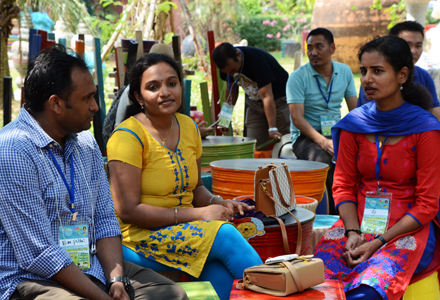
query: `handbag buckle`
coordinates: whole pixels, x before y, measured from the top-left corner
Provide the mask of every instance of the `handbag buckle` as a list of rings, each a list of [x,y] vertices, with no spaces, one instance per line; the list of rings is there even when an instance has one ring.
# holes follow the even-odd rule
[[[263,191],[266,192],[266,184],[268,184],[264,181],[262,180],[260,181]]]

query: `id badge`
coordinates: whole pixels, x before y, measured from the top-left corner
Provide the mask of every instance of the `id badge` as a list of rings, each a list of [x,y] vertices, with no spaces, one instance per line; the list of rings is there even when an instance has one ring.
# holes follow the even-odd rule
[[[392,199],[392,193],[383,193],[377,194],[377,192],[370,191],[366,193],[365,207],[361,226],[361,230],[363,233],[378,234],[384,234],[387,228],[389,218],[390,206]]]
[[[336,115],[326,114],[322,114],[321,116],[320,114],[321,122],[321,127],[322,135],[326,137],[331,137],[331,129],[336,123]]]
[[[81,269],[87,269],[91,268],[90,261],[88,221],[84,218],[78,218],[74,221],[70,219],[66,219],[62,220],[62,225],[59,226],[59,230],[58,234],[59,240],[59,244],[69,255],[72,259],[75,264]]]
[[[233,105],[225,102],[222,107],[221,111],[219,115],[219,121],[218,126],[226,128],[229,128],[230,122],[231,124],[232,115],[234,107]]]

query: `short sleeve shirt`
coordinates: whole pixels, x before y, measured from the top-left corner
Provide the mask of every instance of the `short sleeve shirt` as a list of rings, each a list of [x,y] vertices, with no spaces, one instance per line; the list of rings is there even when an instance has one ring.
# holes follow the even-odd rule
[[[286,87],[286,96],[288,104],[300,103],[304,103],[304,117],[314,129],[321,132],[321,115],[327,113],[335,115],[337,122],[341,117],[341,104],[344,97],[346,98],[356,96],[357,94],[351,69],[347,65],[332,61],[333,69],[332,79],[328,85],[326,79],[313,68],[310,63],[306,64],[295,71],[289,77]],[[292,120],[290,127],[291,131],[292,143],[295,143],[300,134],[299,129],[294,126]],[[323,94],[327,99],[330,98],[328,104],[324,98]],[[330,86],[332,86],[330,96]],[[317,81],[319,81],[319,88]]]
[[[285,90],[288,74],[272,55],[263,50],[252,47],[235,47],[242,52],[244,60],[241,76],[237,73],[231,81],[239,79],[238,84],[243,87],[250,100],[258,101],[262,98],[259,94],[259,89],[271,83],[272,85],[272,91],[275,99],[277,99],[285,96]],[[222,80],[228,81],[228,77],[227,74],[220,72],[220,76]]]

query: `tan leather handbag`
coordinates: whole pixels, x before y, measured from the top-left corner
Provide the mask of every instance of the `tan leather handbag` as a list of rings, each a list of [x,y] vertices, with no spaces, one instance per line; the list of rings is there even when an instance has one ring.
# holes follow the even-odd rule
[[[286,210],[290,211],[296,209],[296,201],[290,172],[286,164],[282,163],[280,167],[272,163],[264,167],[260,167],[255,173],[254,186],[256,209],[263,212],[266,215],[270,216],[274,215],[278,217],[286,213]],[[280,205],[275,205],[274,201],[278,203]]]
[[[280,167],[272,163],[264,167],[260,167],[255,173],[254,184],[254,200],[256,203],[256,210],[262,211],[266,216],[275,218],[279,224],[282,236],[284,249],[286,254],[291,254],[286,228],[284,223],[278,216],[287,213],[293,216],[297,223],[298,231],[296,247],[295,253],[300,255],[302,242],[302,230],[300,221],[290,211],[296,208],[296,201],[290,172],[286,164],[284,162]],[[275,195],[276,193],[279,197],[277,201],[274,197],[274,190],[276,190]]]
[[[317,258],[313,258],[313,255],[307,255],[298,257],[290,261],[286,261],[274,264],[263,264],[248,268],[244,270],[243,279],[237,282],[236,289],[242,289],[246,288],[255,292],[267,294],[275,296],[286,296],[298,292],[302,292],[306,289],[325,282],[324,271],[324,265],[322,260]]]

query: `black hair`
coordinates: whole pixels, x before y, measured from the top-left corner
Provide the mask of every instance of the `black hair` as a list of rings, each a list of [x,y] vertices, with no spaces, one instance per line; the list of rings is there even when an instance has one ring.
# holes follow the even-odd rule
[[[150,67],[162,62],[166,63],[172,67],[176,71],[180,85],[182,86],[183,79],[182,75],[181,66],[174,59],[167,55],[159,53],[150,53],[138,59],[132,68],[129,73],[130,83],[130,88],[128,94],[131,104],[127,108],[124,120],[138,113],[143,112],[142,108],[135,96],[135,92],[136,93],[141,96],[141,86],[142,76],[145,71]],[[184,107],[183,96],[181,104],[177,112],[183,113]]]
[[[325,28],[317,28],[310,31],[310,32],[307,36],[306,42],[307,40],[308,42],[309,37],[312,36],[322,35],[329,44],[330,45],[334,43],[334,38],[332,32]]]
[[[82,57],[70,49],[66,49],[62,44],[55,44],[49,48],[43,50],[33,59],[29,62],[27,74],[24,83],[24,88],[26,108],[36,112],[42,112],[44,109],[44,104],[52,95],[56,95],[67,102],[70,95],[74,88],[71,75],[73,70],[77,68],[83,71],[88,71],[88,67]]]
[[[397,24],[390,29],[389,34],[390,35],[394,36],[398,36],[400,33],[404,31],[417,32],[421,33],[421,34],[424,39],[424,28],[422,25],[415,21],[406,21]]]
[[[222,69],[226,67],[227,61],[228,59],[232,59],[236,62],[238,62],[237,53],[237,49],[231,44],[226,42],[221,44],[216,47],[215,48],[212,53],[212,58],[216,65],[219,69]]]
[[[358,55],[359,61],[361,61],[362,55],[366,52],[379,52],[393,68],[396,73],[406,67],[408,68],[409,72],[407,81],[403,84],[402,96],[405,101],[421,107],[426,110],[430,110],[432,107],[432,98],[428,90],[422,86],[417,84],[413,84],[412,80],[414,71],[414,67],[412,55],[409,45],[405,40],[395,36],[386,36],[382,37],[378,37],[367,43],[360,48]]]

